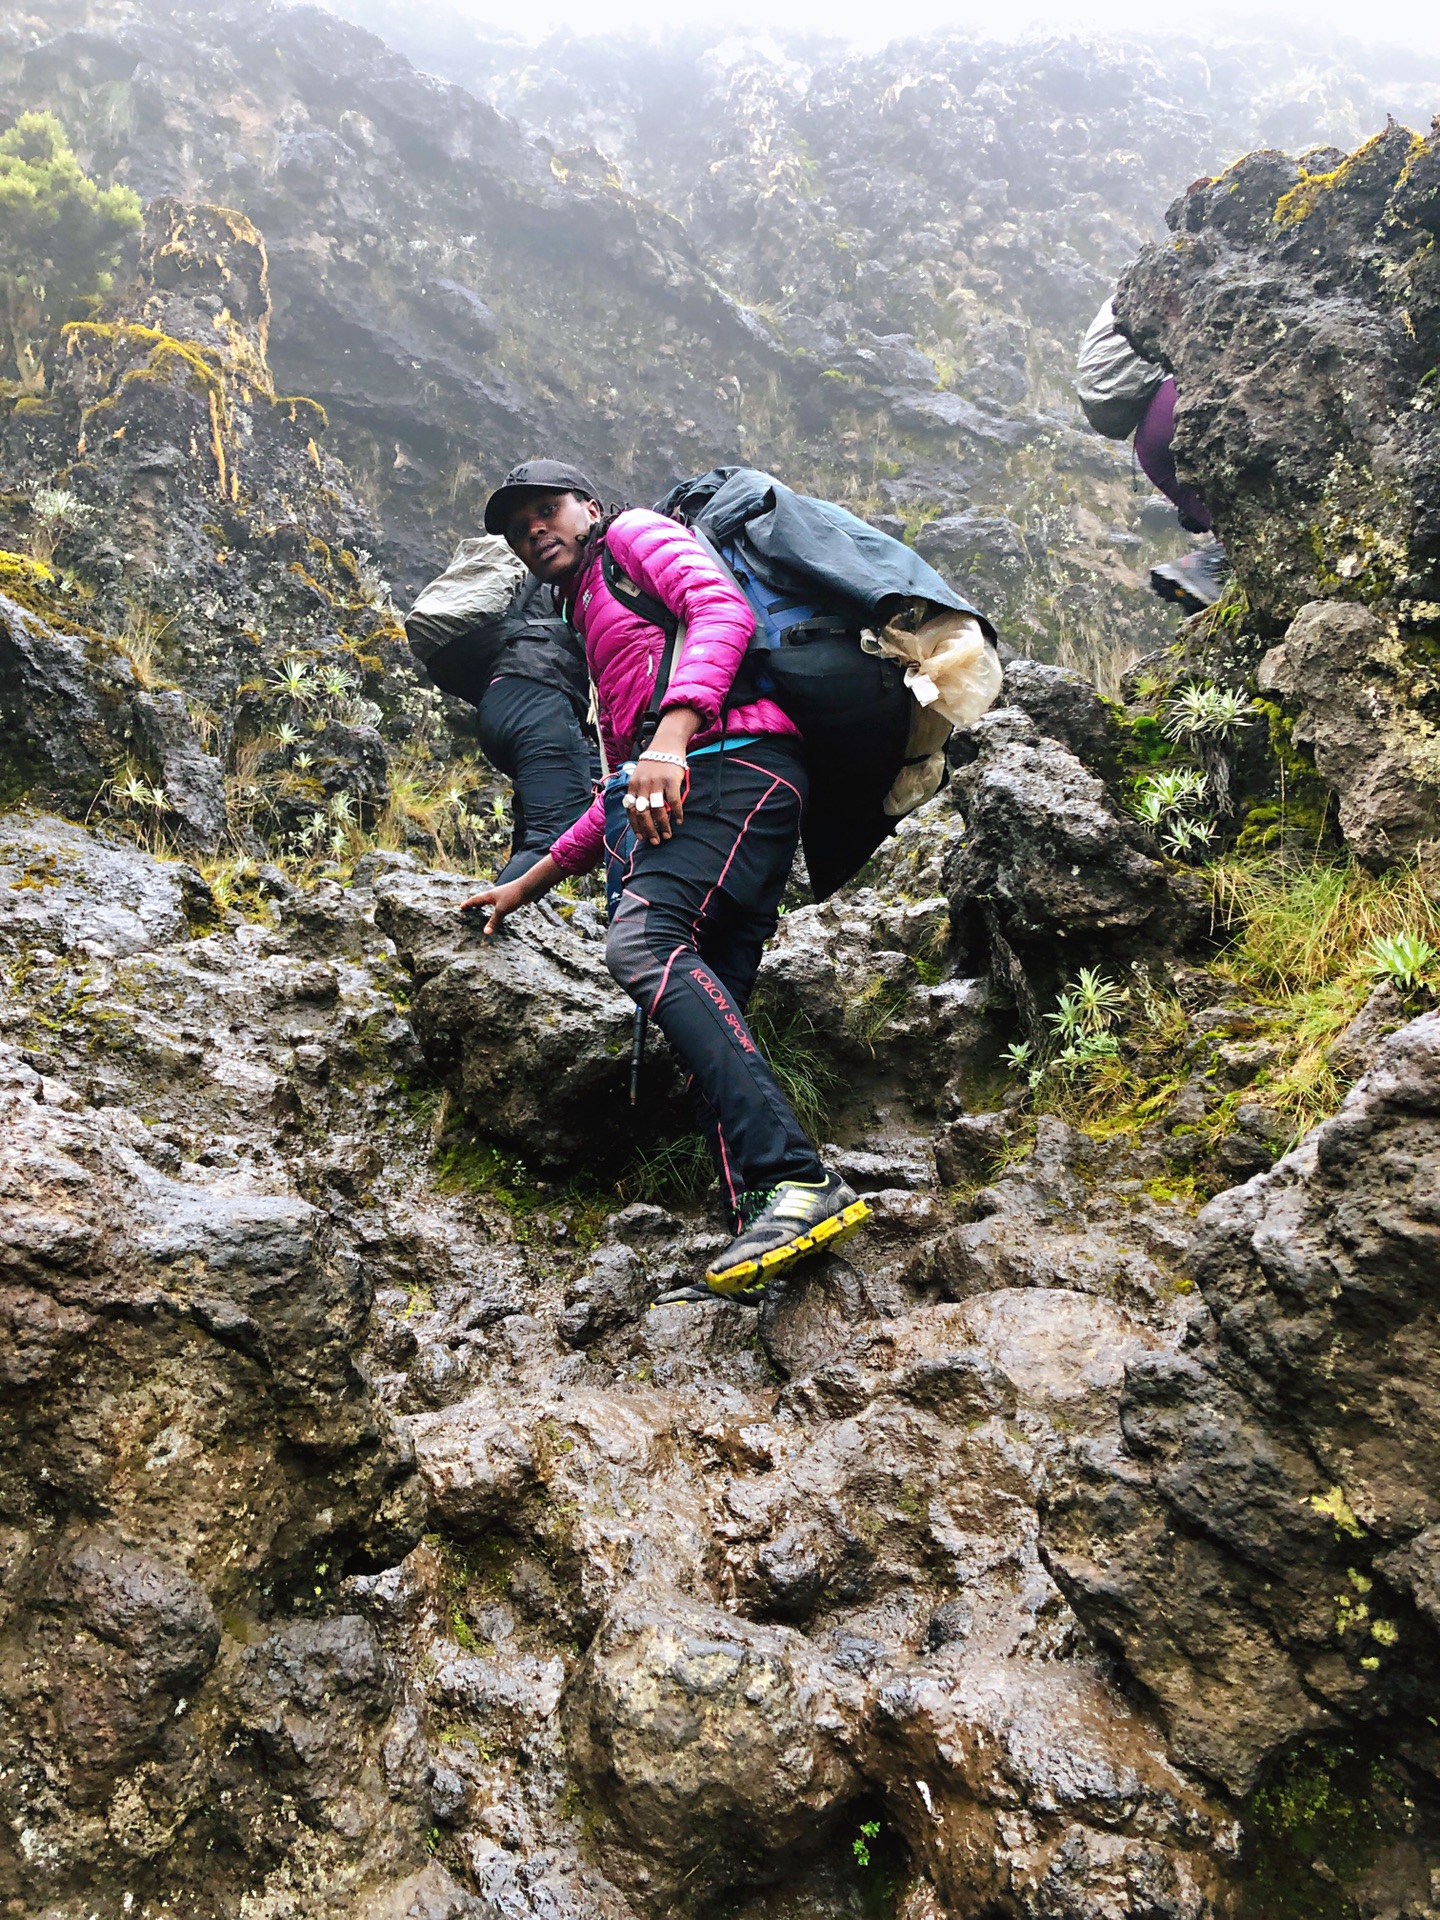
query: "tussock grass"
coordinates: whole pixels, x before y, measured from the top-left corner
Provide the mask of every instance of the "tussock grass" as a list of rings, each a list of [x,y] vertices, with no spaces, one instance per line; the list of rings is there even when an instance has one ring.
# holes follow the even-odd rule
[[[150,690],[167,688],[173,684],[162,676],[159,665],[164,645],[178,618],[178,614],[164,615],[147,603],[132,599],[126,601],[122,628],[114,643],[118,650],[128,660],[140,688]]]
[[[375,845],[398,850],[411,841],[406,826],[417,827],[432,840],[434,857],[458,863],[466,870],[473,870],[480,851],[466,802],[485,781],[481,769],[471,762],[435,763],[427,750],[399,754],[389,769],[389,800],[376,825]]]
[[[1210,868],[1216,928],[1232,934],[1214,969],[1254,993],[1257,1004],[1276,1009],[1267,1036],[1281,1048],[1281,1059],[1262,1093],[1267,1103],[1294,1120],[1301,1133],[1335,1110],[1347,1086],[1326,1055],[1388,971],[1382,963],[1386,943],[1405,938],[1440,950],[1440,863],[1418,859],[1378,877],[1345,860],[1255,862],[1232,856]],[[1432,962],[1415,980],[1391,982],[1415,1002],[1440,992],[1440,966]]]
[[[751,1006],[747,1015],[749,1025],[805,1131],[817,1143],[829,1137],[832,1108],[841,1083],[817,1025],[801,1012],[779,1015],[764,1006]],[[666,1206],[698,1203],[717,1176],[704,1138],[698,1131],[686,1133],[660,1146],[643,1148],[621,1175],[616,1187],[623,1201],[639,1201]]]
[[[660,1146],[641,1150],[617,1180],[617,1192],[623,1203],[642,1202],[654,1205],[694,1204],[701,1200],[716,1175],[705,1139],[698,1131],[682,1134]]]
[[[1240,1091],[1224,1096],[1195,1131],[1216,1139],[1232,1128],[1235,1105],[1253,1099],[1288,1117],[1297,1138],[1338,1109],[1349,1083],[1328,1056],[1376,986],[1388,979],[1412,1013],[1440,998],[1440,859],[1418,859],[1378,877],[1343,858],[1234,854],[1207,867],[1219,953],[1210,965],[1220,999],[1227,985],[1239,989],[1255,1010],[1257,1034],[1278,1050],[1275,1062]],[[1036,1091],[1035,1105],[1101,1137],[1135,1130],[1163,1116],[1193,1069],[1191,1016],[1177,997],[1159,990],[1138,971],[1126,981],[1127,1003],[1115,1022],[1118,1051],[1045,1076]]]
[[[818,1025],[801,1011],[778,1016],[763,1005],[751,1006],[747,1020],[802,1128],[813,1141],[823,1141],[830,1133],[832,1108],[842,1080]]]
[[[1232,856],[1210,867],[1215,926],[1234,935],[1219,963],[1229,977],[1265,992],[1294,996],[1342,983],[1364,988],[1375,974],[1366,957],[1377,939],[1410,932],[1440,943],[1440,861],[1415,861],[1377,877],[1349,862],[1316,860],[1300,864],[1280,859],[1261,863]]]

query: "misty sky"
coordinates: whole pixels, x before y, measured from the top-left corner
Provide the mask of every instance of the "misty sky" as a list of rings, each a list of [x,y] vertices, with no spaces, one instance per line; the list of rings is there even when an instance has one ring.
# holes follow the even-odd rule
[[[908,0],[898,9],[879,0],[718,0],[708,9],[694,7],[693,0],[588,0],[562,10],[517,6],[514,0],[443,0],[437,12],[458,15],[528,38],[542,38],[561,28],[580,34],[618,27],[657,30],[712,22],[750,28],[817,29],[875,47],[890,39],[945,28],[969,29],[986,38],[1008,37],[1043,28],[1076,32],[1118,30],[1136,34],[1178,32],[1203,36],[1208,26],[1221,33],[1263,34],[1271,23],[1287,38],[1333,33],[1377,46],[1406,47],[1429,54],[1440,53],[1440,4],[1435,0],[1366,0],[1301,0],[1256,8],[1230,3],[1207,9],[1191,5],[1167,10],[1156,0],[931,0]],[[376,16],[377,0],[327,0],[333,10],[357,19]]]

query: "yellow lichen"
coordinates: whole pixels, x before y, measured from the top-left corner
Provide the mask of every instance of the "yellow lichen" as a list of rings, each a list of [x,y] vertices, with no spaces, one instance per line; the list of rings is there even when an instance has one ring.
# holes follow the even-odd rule
[[[121,375],[113,391],[86,411],[86,420],[114,407],[123,395],[142,382],[167,382],[176,378],[194,384],[206,398],[210,422],[210,448],[215,462],[220,492],[233,500],[238,500],[238,475],[231,472],[224,447],[232,426],[224,368],[217,350],[173,337],[153,328],[123,322],[74,322],[62,329],[68,355],[90,344],[142,348],[147,355],[143,366],[129,366]]]
[[[1384,148],[1389,136],[1389,129],[1375,135],[1343,160],[1336,168],[1325,172],[1311,173],[1303,171],[1297,184],[1279,198],[1274,211],[1274,223],[1283,229],[1298,226],[1315,212],[1326,195],[1353,183],[1369,162]],[[1424,151],[1426,142],[1412,131],[1405,167],[1409,165],[1417,150]]]
[[[205,390],[223,389],[223,375],[219,353],[215,350],[180,340],[157,329],[126,322],[71,322],[61,329],[68,355],[86,346],[132,346],[146,350],[148,371],[180,371],[190,375]]]
[[[1362,1538],[1364,1530],[1339,1485],[1328,1490],[1325,1494],[1309,1496],[1308,1504],[1318,1513],[1333,1520],[1339,1530],[1353,1538]]]
[[[53,585],[57,577],[49,567],[27,556],[5,550],[0,550],[0,589],[15,586],[41,587]]]
[[[300,424],[302,416],[313,433],[328,428],[328,415],[325,409],[318,401],[303,395],[283,396],[275,395],[270,403],[275,409],[284,411],[292,424]]]

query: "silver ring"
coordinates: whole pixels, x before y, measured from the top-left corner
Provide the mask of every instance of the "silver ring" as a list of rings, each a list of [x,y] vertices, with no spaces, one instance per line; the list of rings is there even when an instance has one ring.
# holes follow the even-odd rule
[[[622,798],[622,806],[627,810],[633,810],[637,803],[635,797],[627,792]]]
[[[657,810],[665,810],[668,805],[664,791],[650,794],[650,808]]]
[[[649,810],[651,802],[647,796],[641,795],[632,799],[632,803],[633,807],[636,812],[645,812]]]

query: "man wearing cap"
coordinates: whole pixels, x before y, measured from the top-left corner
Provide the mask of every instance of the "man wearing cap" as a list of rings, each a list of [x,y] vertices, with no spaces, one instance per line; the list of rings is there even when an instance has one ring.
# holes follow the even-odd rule
[[[755,626],[745,594],[689,529],[657,513],[631,509],[607,515],[571,469],[546,461],[515,468],[488,504],[485,518],[538,578],[553,586],[583,639],[613,791],[633,829],[634,847],[622,853],[599,795],[528,873],[479,892],[464,906],[488,909],[486,933],[568,874],[587,872],[608,855],[619,872],[605,955],[612,974],[662,1031],[685,1068],[735,1235],[696,1282],[674,1288],[662,1299],[753,1303],[792,1261],[840,1243],[864,1221],[870,1209],[818,1156],[743,1016],[795,854],[809,781],[803,743],[795,724],[772,699],[735,682]],[[639,609],[641,599],[664,616],[666,625]]]

